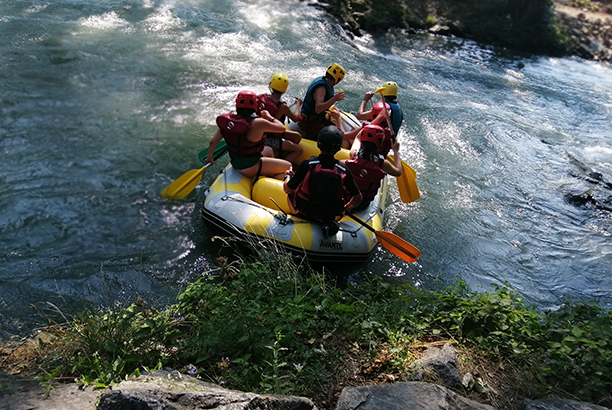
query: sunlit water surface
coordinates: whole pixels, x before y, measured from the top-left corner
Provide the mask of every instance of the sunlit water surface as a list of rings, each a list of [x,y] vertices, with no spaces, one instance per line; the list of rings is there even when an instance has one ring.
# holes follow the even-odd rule
[[[302,96],[310,81],[336,60],[349,71],[342,86],[348,97],[338,108],[355,112],[364,93],[389,80],[398,82],[405,121],[400,136],[403,159],[417,169],[421,200],[402,205],[394,182],[390,193],[386,227],[422,250],[418,263],[408,264],[381,250],[367,266],[349,273],[352,281],[370,274],[431,289],[462,279],[479,291],[507,281],[528,300],[542,307],[554,307],[566,296],[578,299],[593,298],[610,305],[612,285],[612,68],[581,60],[516,56],[460,40],[389,33],[383,38],[350,39],[322,12],[296,1],[167,0],[21,1],[0,2],[0,171],[0,318],[4,332],[22,332],[42,323],[55,310],[74,311],[90,302],[99,305],[130,303],[140,296],[154,304],[168,303],[188,283],[214,267],[218,248],[211,245],[211,233],[202,225],[198,212],[204,191],[224,162],[208,171],[196,193],[177,203],[159,197],[162,189],[187,170],[201,167],[196,158],[214,132],[214,117],[232,109],[234,97],[241,88],[263,93],[273,72],[282,71],[291,78],[289,94]]]

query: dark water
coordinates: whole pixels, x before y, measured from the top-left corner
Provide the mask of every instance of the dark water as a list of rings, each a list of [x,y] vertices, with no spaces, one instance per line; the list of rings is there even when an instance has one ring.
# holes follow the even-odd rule
[[[477,46],[472,42],[389,33],[385,38],[349,40],[324,14],[299,2],[195,0],[92,1],[56,0],[0,2],[0,166],[0,317],[4,332],[24,331],[39,324],[56,309],[73,311],[88,301],[96,304],[129,303],[139,296],[155,304],[169,301],[187,283],[213,267],[217,251],[197,214],[204,187],[211,182],[219,168],[207,171],[197,192],[179,203],[161,199],[159,192],[185,171],[200,167],[196,156],[213,134],[215,116],[231,109],[236,92],[244,88],[263,93],[273,72],[284,71],[291,80],[289,94],[302,96],[311,79],[322,74],[329,63],[339,61],[348,71],[342,87],[348,96],[338,108],[355,112],[364,93],[389,80],[398,82],[405,121],[400,137],[403,158],[417,170],[422,199],[412,204],[401,204],[395,184],[391,190],[387,227],[422,250],[418,264],[407,265],[385,251],[354,275],[378,275],[428,288],[462,278],[475,289],[488,289],[491,283],[508,282],[530,301],[544,307],[556,306],[563,297],[594,298],[609,305],[612,300],[612,68],[571,58],[523,57]]]

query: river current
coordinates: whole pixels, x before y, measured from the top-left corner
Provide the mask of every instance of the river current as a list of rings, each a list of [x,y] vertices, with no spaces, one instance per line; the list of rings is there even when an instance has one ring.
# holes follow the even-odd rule
[[[609,306],[612,301],[612,67],[577,59],[517,55],[464,40],[390,32],[381,37],[352,38],[321,11],[297,1],[249,0],[15,0],[0,2],[0,294],[0,337],[28,330],[60,312],[73,312],[90,303],[100,306],[133,302],[138,296],[155,305],[170,302],[185,285],[214,267],[218,249],[211,245],[211,236],[198,215],[203,193],[225,161],[207,170],[197,191],[177,203],[160,197],[163,188],[188,170],[200,168],[196,153],[205,148],[215,129],[215,117],[232,109],[236,93],[244,88],[263,93],[273,72],[285,72],[291,80],[288,94],[301,97],[312,79],[323,74],[329,63],[338,62],[348,71],[341,87],[348,95],[338,108],[355,113],[364,93],[388,81],[398,82],[405,121],[399,135],[403,159],[415,169],[422,197],[416,203],[402,204],[392,181],[385,227],[418,247],[423,254],[416,264],[407,264],[382,249],[369,264],[349,274],[356,281],[363,275],[382,275],[388,280],[431,289],[463,279],[475,290],[489,290],[492,284],[510,283],[527,301],[544,308],[557,306],[565,297],[597,300]]]

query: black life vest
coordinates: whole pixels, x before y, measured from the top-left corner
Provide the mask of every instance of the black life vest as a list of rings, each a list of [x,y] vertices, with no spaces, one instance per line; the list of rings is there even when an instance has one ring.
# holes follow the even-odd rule
[[[319,113],[315,112],[315,100],[313,94],[315,89],[321,86],[325,86],[326,94],[323,101],[329,101],[334,95],[334,90],[325,79],[325,77],[319,77],[312,81],[307,90],[305,97],[302,104],[301,113],[305,116],[310,120],[319,120],[325,117],[326,111]]]
[[[403,121],[403,113],[399,104],[391,102],[387,102],[391,108],[391,125],[396,135],[399,131],[400,128]]]
[[[265,138],[255,142],[247,140],[247,135],[250,128],[253,118],[245,118],[236,114],[229,113],[221,115],[216,118],[216,122],[225,141],[226,141],[229,153],[231,158],[243,158],[250,157],[261,152],[264,146]]]
[[[344,181],[346,177],[346,168],[337,161],[332,168],[324,168],[319,160],[315,158],[308,163],[310,168],[304,179],[297,188],[293,201],[293,205],[300,213],[312,218],[319,220],[331,220],[343,214],[346,197],[344,185]]]
[[[382,180],[386,174],[383,169],[383,163],[384,159],[380,156],[376,162],[366,159],[360,155],[345,162],[346,167],[351,170],[356,184],[363,195],[362,203],[369,203],[376,196]]]

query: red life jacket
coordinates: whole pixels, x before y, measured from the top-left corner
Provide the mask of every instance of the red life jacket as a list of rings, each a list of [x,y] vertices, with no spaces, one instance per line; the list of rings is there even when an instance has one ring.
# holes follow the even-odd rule
[[[338,216],[342,215],[346,201],[344,182],[346,175],[346,168],[341,164],[336,162],[332,168],[324,168],[318,159],[314,159],[309,162],[310,168],[304,179],[297,188],[293,201],[293,205],[300,213],[312,218],[319,220],[330,220],[334,219]]]
[[[250,157],[261,152],[264,146],[265,138],[255,142],[247,140],[247,134],[251,125],[252,118],[247,119],[236,114],[228,113],[217,117],[216,122],[225,141],[226,141],[229,153],[231,158],[243,158]]]
[[[257,115],[260,115],[262,110],[267,110],[273,118],[275,117],[277,112],[279,108],[285,102],[277,102],[273,101],[268,94],[262,94],[257,97],[257,102],[258,106],[257,111]],[[284,135],[284,133],[265,133],[269,137],[273,137],[282,138]],[[283,116],[278,120],[284,124],[285,116]]]
[[[357,185],[363,196],[362,203],[369,203],[376,196],[382,180],[386,174],[383,169],[383,158],[379,157],[377,162],[374,162],[361,157],[360,155],[345,162],[346,167],[350,169]]]
[[[383,158],[386,157],[391,149],[392,143],[394,139],[391,135],[391,131],[388,125],[381,125],[384,131],[385,135],[385,137],[381,145],[378,150],[379,154],[383,156]],[[371,121],[364,121],[363,126],[367,125],[371,123]]]

